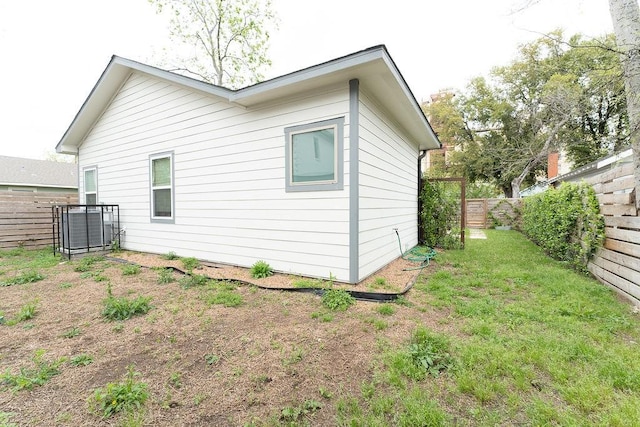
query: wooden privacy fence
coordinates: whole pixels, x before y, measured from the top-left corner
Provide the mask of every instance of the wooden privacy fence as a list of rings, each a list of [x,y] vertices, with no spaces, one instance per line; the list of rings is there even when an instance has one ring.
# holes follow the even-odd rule
[[[60,193],[48,192],[26,192],[0,191],[0,249],[8,249],[20,247],[31,248],[41,248],[52,244],[52,214],[51,207],[60,204],[74,204],[78,202],[77,192]]]
[[[635,207],[635,198],[633,168],[633,163],[627,163],[622,165],[587,180],[593,187],[600,203],[600,211],[604,215],[605,227],[605,238],[604,247],[598,251],[588,266],[590,272],[600,281],[618,291],[636,303],[640,303],[640,218]]]
[[[521,199],[493,198],[495,199],[466,199],[466,227],[471,228],[491,228],[497,225],[503,225],[514,226],[519,216],[515,210],[518,209],[521,203]]]

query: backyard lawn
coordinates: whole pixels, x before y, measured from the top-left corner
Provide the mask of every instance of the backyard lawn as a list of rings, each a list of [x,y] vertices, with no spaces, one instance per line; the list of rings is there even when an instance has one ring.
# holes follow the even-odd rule
[[[488,240],[467,240],[466,250],[441,252],[420,275],[413,289],[396,303],[351,302],[344,294],[334,293],[334,301],[311,294],[266,290],[230,282],[205,280],[203,276],[184,277],[170,270],[147,269],[97,258],[65,262],[46,251],[0,251],[0,426],[68,425],[265,426],[293,425],[396,426],[481,425],[640,425],[640,316],[611,290],[549,258],[517,232],[487,230]],[[375,282],[384,289],[384,277]]]

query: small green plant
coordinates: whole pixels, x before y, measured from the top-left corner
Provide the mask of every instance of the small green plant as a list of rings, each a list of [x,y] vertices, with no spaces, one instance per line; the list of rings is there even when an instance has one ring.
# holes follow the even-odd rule
[[[396,310],[391,304],[383,304],[377,307],[377,312],[382,315],[389,316],[394,314]]]
[[[137,275],[141,272],[141,268],[139,265],[135,264],[125,264],[122,269],[122,273],[124,276],[131,275]]]
[[[168,268],[163,268],[158,270],[158,274],[157,283],[160,284],[166,284],[171,283],[175,281],[175,279],[173,275],[173,270]]]
[[[5,286],[20,285],[30,283],[32,283],[43,280],[45,276],[34,270],[23,272],[14,277],[0,282],[0,286]]]
[[[283,359],[283,364],[286,366],[295,364],[301,361],[304,357],[305,353],[303,349],[298,347],[294,347],[289,355]]]
[[[437,376],[442,372],[451,369],[454,365],[454,360],[449,351],[449,342],[446,336],[434,333],[423,327],[418,327],[414,332],[407,348],[403,351],[397,352],[391,356],[391,367],[407,377],[416,380],[422,380],[428,375]]]
[[[33,301],[28,303],[22,306],[16,316],[16,317],[6,322],[7,326],[13,326],[20,322],[33,319],[35,317],[37,310],[38,300]]]
[[[87,272],[91,270],[95,264],[100,262],[104,260],[104,257],[98,256],[87,256],[80,259],[74,269],[75,272]]]
[[[175,388],[177,389],[181,388],[182,384],[181,375],[179,372],[172,372],[170,375],[169,380],[169,384]]]
[[[199,287],[204,286],[208,283],[210,279],[206,275],[192,274],[188,274],[179,279],[179,283],[182,287],[186,289],[194,287]]]
[[[113,332],[118,333],[122,332],[124,329],[124,324],[121,322],[117,323],[112,329]]]
[[[114,253],[120,253],[121,251],[120,240],[118,239],[113,239],[111,243],[111,251]]]
[[[65,361],[64,357],[51,362],[44,360],[45,350],[37,350],[33,356],[32,361],[35,366],[34,368],[27,368],[21,367],[18,374],[14,374],[8,369],[0,375],[0,385],[10,386],[14,392],[26,389],[29,390],[36,386],[41,386],[54,376],[60,373],[59,367]]]
[[[280,419],[292,425],[298,425],[298,422],[301,418],[310,416],[317,411],[322,408],[322,404],[314,400],[305,400],[301,405],[295,406],[288,406],[282,409]]]
[[[171,251],[167,253],[163,255],[162,254],[162,258],[166,260],[175,260],[179,258],[179,257],[175,252]]]
[[[271,266],[265,261],[259,260],[253,264],[250,270],[250,273],[252,277],[257,279],[264,278],[271,276],[273,273]]]
[[[113,296],[110,283],[107,287],[108,296],[103,302],[102,316],[108,320],[113,321],[117,320],[120,321],[125,320],[137,315],[145,314],[153,307],[150,305],[151,297],[139,296],[133,299],[129,299],[125,297],[115,297]]]
[[[60,284],[59,283],[59,288],[63,289],[67,289],[72,287],[72,284],[68,282],[64,282]]]
[[[204,358],[206,363],[209,365],[213,365],[220,361],[220,356],[210,353],[206,354],[205,354]]]
[[[328,400],[332,398],[333,395],[332,394],[327,388],[321,386],[320,388],[319,386],[319,392],[320,396]]]
[[[324,306],[333,311],[346,311],[349,307],[355,303],[355,298],[346,291],[341,289],[330,289],[325,291],[322,297],[322,302]]]
[[[330,322],[334,319],[334,315],[332,313],[320,311],[316,311],[311,313],[311,318],[314,319],[319,319],[323,322]]]
[[[80,366],[86,366],[92,363],[93,361],[93,357],[89,355],[85,354],[81,354],[72,358],[71,359],[69,363],[73,366],[77,367]]]
[[[188,272],[192,272],[192,271],[200,266],[200,262],[194,257],[182,257],[181,260],[183,266]]]
[[[138,409],[145,403],[149,396],[147,383],[136,381],[136,377],[141,374],[135,372],[133,366],[130,365],[125,379],[121,382],[115,383],[109,383],[103,388],[96,389],[93,394],[88,400],[91,409],[95,412],[101,414],[103,418],[108,418],[115,414],[124,410],[134,410]]]
[[[229,290],[220,290],[205,294],[202,299],[205,302],[210,305],[222,305],[226,307],[235,307],[239,306],[243,304],[243,299],[241,295]]]
[[[14,415],[13,413],[0,411],[0,426],[5,427],[17,427],[17,424],[10,422],[11,417]]]
[[[299,279],[295,280],[292,284],[293,287],[298,288],[317,288],[322,287],[323,284],[322,281],[318,280],[303,278],[304,279]]]
[[[72,338],[77,336],[80,335],[81,331],[79,327],[74,327],[62,334],[62,337],[67,338]]]

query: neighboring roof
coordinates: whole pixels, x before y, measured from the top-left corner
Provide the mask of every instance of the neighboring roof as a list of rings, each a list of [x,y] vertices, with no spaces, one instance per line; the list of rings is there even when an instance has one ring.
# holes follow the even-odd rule
[[[77,188],[77,165],[73,163],[69,163],[39,160],[4,156],[0,156],[0,185],[27,186],[33,186],[59,188]]]
[[[353,79],[359,79],[361,88],[365,89],[384,105],[393,118],[405,129],[413,140],[422,150],[440,148],[440,143],[418,103],[384,45],[380,45],[250,86],[236,90],[232,90],[218,86],[117,56],[113,56],[98,81],[55,149],[61,153],[76,154],[79,146],[95,122],[107,107],[119,89],[131,73],[135,71],[151,75],[164,80],[226,99],[227,101],[244,107],[248,107],[298,93]]]

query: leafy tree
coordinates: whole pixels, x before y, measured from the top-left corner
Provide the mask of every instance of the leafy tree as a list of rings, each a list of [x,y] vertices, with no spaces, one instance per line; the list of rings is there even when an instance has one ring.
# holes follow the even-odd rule
[[[624,69],[624,78],[627,104],[631,133],[631,143],[635,168],[635,180],[636,194],[640,193],[640,10],[637,0],[609,0],[610,10],[618,46],[620,50]],[[636,207],[640,209],[640,197],[636,197]]]
[[[250,83],[254,83],[263,78],[261,72],[263,68],[272,64],[267,56],[269,36],[269,27],[276,27],[276,19],[269,0],[148,0],[156,7],[157,13],[170,12],[170,38],[180,46],[172,52],[190,52],[185,56],[175,60],[180,64],[173,71],[183,71],[213,84],[235,88]]]
[[[616,55],[611,53],[612,37],[588,43],[582,41],[579,35],[565,41],[562,32],[558,31],[521,47],[518,56],[511,64],[493,69],[488,79],[479,77],[472,80],[464,93],[448,101],[453,108],[431,107],[430,111],[437,115],[436,123],[445,122],[441,127],[443,134],[457,144],[458,149],[452,156],[453,167],[472,182],[483,181],[495,183],[507,197],[517,197],[522,185],[534,183],[536,177],[545,173],[547,154],[553,149],[566,148],[574,161],[583,164],[625,144],[628,132],[619,65]]]

